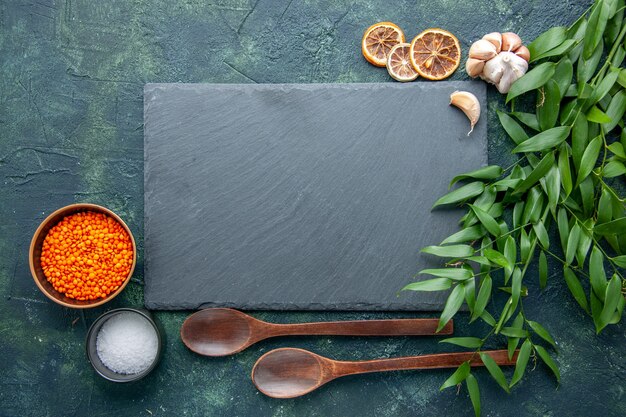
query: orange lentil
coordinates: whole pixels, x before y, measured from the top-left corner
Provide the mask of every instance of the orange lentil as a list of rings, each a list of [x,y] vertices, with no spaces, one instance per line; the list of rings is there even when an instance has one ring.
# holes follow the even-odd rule
[[[47,279],[57,291],[64,293],[67,297],[79,300],[93,300],[104,298],[117,289],[126,279],[132,265],[133,255],[131,238],[121,224],[105,214],[87,211],[64,217],[58,224],[51,228],[42,245],[41,265]]]

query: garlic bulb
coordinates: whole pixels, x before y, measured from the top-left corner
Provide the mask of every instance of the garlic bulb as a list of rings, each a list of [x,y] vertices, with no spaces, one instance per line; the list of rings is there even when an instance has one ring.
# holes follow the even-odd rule
[[[504,94],[508,92],[512,84],[519,78],[525,74],[528,69],[528,62],[530,58],[530,53],[527,47],[523,46],[521,38],[517,34],[510,32],[502,33],[494,32],[486,35],[480,40],[474,42],[470,48],[469,54],[469,58],[466,63],[466,72],[473,78],[480,76],[482,79],[495,85],[500,93]]]
[[[486,62],[482,74],[480,75],[482,79],[495,85],[500,93],[504,94],[508,92],[513,82],[525,74],[528,68],[528,62],[514,53],[503,51],[494,58]]]

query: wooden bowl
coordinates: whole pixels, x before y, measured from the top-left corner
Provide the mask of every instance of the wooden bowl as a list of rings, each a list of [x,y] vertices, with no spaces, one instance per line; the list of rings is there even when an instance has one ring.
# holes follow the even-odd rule
[[[80,203],[66,206],[59,209],[48,216],[40,225],[35,232],[31,242],[29,254],[29,263],[32,276],[37,286],[48,298],[57,303],[66,307],[79,309],[97,307],[115,298],[125,287],[130,280],[135,268],[137,255],[136,244],[132,232],[123,220],[112,211],[106,208],[95,204]],[[126,231],[129,235],[132,243],[133,255],[133,260],[132,265],[126,278],[117,290],[109,294],[104,298],[100,298],[95,300],[83,301],[72,299],[54,289],[51,283],[47,281],[42,269],[40,260],[43,242],[50,229],[60,222],[65,217],[80,212],[86,211],[92,211],[106,214],[116,220]]]

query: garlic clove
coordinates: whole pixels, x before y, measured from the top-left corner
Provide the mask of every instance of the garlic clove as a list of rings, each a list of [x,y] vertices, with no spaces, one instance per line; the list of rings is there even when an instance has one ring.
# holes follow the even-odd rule
[[[473,130],[474,127],[478,121],[481,113],[480,104],[476,96],[470,92],[464,91],[456,91],[451,94],[450,99],[450,104],[462,110],[464,114],[469,118],[471,130],[468,133],[468,137]]]
[[[516,55],[522,58],[526,61],[529,62],[530,58],[530,52],[526,46],[523,45],[519,47],[515,52]]]
[[[469,53],[469,57],[472,58],[486,61],[492,59],[497,55],[496,48],[492,43],[486,40],[482,39],[473,43],[470,48]]]
[[[469,76],[473,78],[474,78],[481,74],[485,65],[485,61],[477,59],[472,58],[468,58],[466,62],[466,71]]]
[[[515,52],[518,48],[522,46],[522,41],[520,37],[516,34],[512,32],[507,32],[502,34],[502,51],[512,52],[511,51]]]
[[[493,33],[486,34],[482,39],[486,40],[492,43],[496,48],[496,53],[499,53],[502,49],[502,34],[498,32],[491,32]]]
[[[508,93],[512,84],[526,73],[528,66],[528,62],[521,57],[511,52],[502,52],[498,55],[501,59],[503,67],[503,74],[499,81],[495,83],[499,92],[503,94]]]
[[[502,56],[503,52],[502,52],[492,59],[486,62],[481,75],[482,79],[496,85],[500,82],[501,77],[502,77],[505,65],[502,60]]]

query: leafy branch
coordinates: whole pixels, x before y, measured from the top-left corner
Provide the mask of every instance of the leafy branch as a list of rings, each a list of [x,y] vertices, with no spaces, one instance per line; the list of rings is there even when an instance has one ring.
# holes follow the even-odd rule
[[[466,214],[460,219],[461,230],[442,241],[440,245],[423,248],[422,252],[446,259],[442,267],[419,272],[435,277],[406,285],[405,290],[450,292],[439,322],[440,330],[456,314],[465,301],[473,322],[480,319],[491,328],[484,337],[455,337],[441,341],[474,350],[479,355],[493,379],[507,392],[522,379],[531,357],[541,359],[560,381],[559,369],[550,352],[557,352],[557,344],[549,331],[524,313],[523,298],[529,295],[524,280],[532,262],[537,258],[540,289],[546,288],[548,280],[548,258],[562,265],[563,279],[555,285],[566,285],[574,299],[591,318],[597,333],[621,320],[625,304],[626,280],[623,271],[626,266],[626,200],[613,185],[626,176],[626,131],[623,120],[626,109],[626,69],[621,68],[626,56],[625,0],[597,0],[571,27],[554,27],[541,34],[528,46],[534,68],[513,84],[506,98],[512,111],[497,111],[500,123],[515,145],[513,151],[521,157],[506,169],[493,165],[456,176],[449,185],[464,183],[438,199],[434,207],[456,205],[466,207]],[[480,350],[489,340],[500,335],[507,337],[509,357],[517,356],[515,369],[509,382],[497,364]],[[465,382],[477,416],[481,413],[478,383],[466,361],[445,381],[441,389]],[[492,300],[497,289],[509,295],[504,305],[496,314]],[[515,111],[516,107],[526,107],[533,93],[536,97],[534,112]],[[554,229],[562,255],[555,253],[549,231]]]

